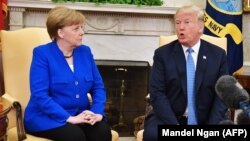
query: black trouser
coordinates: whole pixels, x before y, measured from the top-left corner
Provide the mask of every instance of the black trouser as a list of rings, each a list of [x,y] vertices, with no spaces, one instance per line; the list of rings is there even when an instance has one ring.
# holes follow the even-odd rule
[[[183,116],[179,116],[178,118],[177,116],[177,119],[179,123],[179,125],[187,125],[187,117]]]
[[[48,130],[40,132],[30,133],[29,134],[40,137],[50,139],[56,141],[100,141],[100,139],[103,141],[111,141],[112,137],[111,133],[111,129],[107,123],[105,122],[97,122],[94,126],[87,124],[81,125],[77,125],[69,124],[69,123],[64,126]]]

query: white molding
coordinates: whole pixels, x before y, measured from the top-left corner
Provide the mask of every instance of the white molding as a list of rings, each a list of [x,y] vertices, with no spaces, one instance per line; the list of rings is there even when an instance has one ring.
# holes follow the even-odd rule
[[[85,34],[83,43],[90,46],[95,59],[104,60],[123,60],[146,61],[151,65],[154,51],[158,46],[159,38],[158,40],[159,35],[170,35],[174,33],[173,15],[178,8],[158,6],[143,6],[139,7],[130,5],[120,5],[108,4],[97,6],[93,3],[65,3],[61,4],[83,12],[86,18]],[[48,10],[58,4],[49,1],[42,0],[8,0],[9,13],[10,19],[9,24],[10,30],[15,30],[28,27],[47,27],[45,26]]]
[[[59,3],[54,3],[48,0],[9,0],[8,2],[8,6],[10,7],[14,7],[33,8],[42,8],[49,9],[54,7],[57,5],[63,5],[77,10],[90,11],[100,11],[105,12],[124,13],[135,13],[152,14],[167,15],[171,14],[171,15],[175,14],[176,11],[178,7],[157,6],[138,6],[134,5],[118,4],[106,4],[96,5],[95,3],[79,2],[71,3],[73,2]]]
[[[246,66],[250,67],[250,61],[245,61],[244,64],[244,66]]]

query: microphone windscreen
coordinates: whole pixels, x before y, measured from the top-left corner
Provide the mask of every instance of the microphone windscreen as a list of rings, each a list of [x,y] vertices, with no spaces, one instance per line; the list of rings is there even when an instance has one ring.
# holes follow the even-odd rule
[[[237,109],[240,108],[240,102],[248,99],[249,97],[248,93],[247,92],[233,76],[227,75],[222,75],[217,81],[215,86],[215,90],[217,94],[224,102],[228,107]]]
[[[250,118],[245,112],[241,111],[238,115],[236,121],[238,125],[250,125]]]
[[[236,124],[232,121],[230,120],[224,120],[220,122],[219,121],[219,125],[234,125]]]

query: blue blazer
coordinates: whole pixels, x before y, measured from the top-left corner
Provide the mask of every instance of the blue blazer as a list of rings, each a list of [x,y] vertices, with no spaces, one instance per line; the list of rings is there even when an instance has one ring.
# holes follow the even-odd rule
[[[34,48],[32,61],[30,69],[30,83],[31,97],[25,110],[24,123],[26,131],[31,132],[41,131],[62,126],[66,124],[66,120],[71,116],[73,116],[87,109],[100,114],[104,115],[104,110],[106,99],[106,94],[103,82],[96,65],[89,47],[82,45],[75,48],[73,54],[74,73],[70,68],[64,57],[63,53],[59,49],[56,42],[54,41]],[[90,108],[87,93],[91,93],[93,100],[93,104]]]
[[[176,40],[172,42],[159,48],[155,51],[154,58],[154,62],[151,73],[150,82],[150,97],[154,112],[151,116],[155,116],[164,124],[178,124],[177,117],[183,115],[186,109],[187,105],[187,93],[186,70],[186,64],[185,55],[182,48],[180,43]],[[215,85],[218,78],[223,75],[228,74],[228,70],[226,52],[221,48],[207,42],[201,39],[201,44],[198,56],[195,78],[195,90],[196,94],[195,98],[196,104],[196,112],[198,124],[218,124],[221,120],[225,119],[225,114],[227,110],[226,106],[223,102],[217,95],[215,91]]]

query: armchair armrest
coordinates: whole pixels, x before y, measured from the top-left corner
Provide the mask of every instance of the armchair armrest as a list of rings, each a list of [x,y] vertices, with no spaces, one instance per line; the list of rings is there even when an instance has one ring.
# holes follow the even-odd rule
[[[18,141],[21,141],[27,138],[26,135],[24,128],[23,122],[22,109],[21,104],[18,102],[19,101],[8,94],[6,93],[1,97],[7,100],[12,104],[12,108],[13,108],[16,114],[16,121],[17,131],[18,137]]]
[[[145,111],[145,117],[146,117],[151,113],[152,113],[153,108],[150,101],[150,95],[148,94],[145,98],[146,103],[147,103]]]

